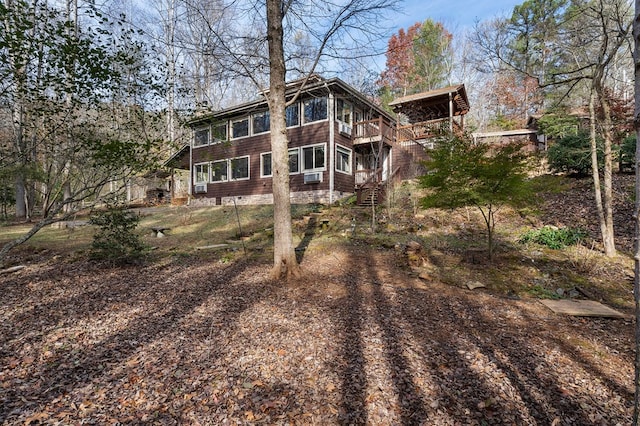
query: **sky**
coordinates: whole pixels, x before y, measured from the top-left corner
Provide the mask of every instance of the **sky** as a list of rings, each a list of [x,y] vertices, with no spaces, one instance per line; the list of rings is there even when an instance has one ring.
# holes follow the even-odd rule
[[[514,6],[521,4],[525,0],[404,0],[402,4],[403,12],[397,14],[391,18],[396,31],[402,28],[407,28],[417,22],[423,22],[429,18],[442,23],[450,32],[455,33],[466,28],[472,28],[476,20],[483,21],[500,16],[510,16]]]

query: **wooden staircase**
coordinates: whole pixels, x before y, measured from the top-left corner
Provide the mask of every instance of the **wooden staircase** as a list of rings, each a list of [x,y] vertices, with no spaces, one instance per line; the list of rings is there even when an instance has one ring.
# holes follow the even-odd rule
[[[357,192],[357,204],[360,206],[367,206],[369,207],[377,205],[383,200],[383,187],[379,184],[359,188]]]

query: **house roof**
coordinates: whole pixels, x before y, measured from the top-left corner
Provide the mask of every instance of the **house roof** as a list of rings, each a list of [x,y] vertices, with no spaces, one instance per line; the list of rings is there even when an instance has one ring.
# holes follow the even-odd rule
[[[189,169],[189,164],[185,162],[185,157],[189,154],[190,150],[190,144],[185,144],[175,153],[168,159],[164,162],[163,166],[166,167],[181,169]]]
[[[514,130],[509,130],[486,132],[480,132],[472,133],[472,136],[474,139],[479,138],[506,137],[513,136],[519,136],[535,134],[538,132],[536,130],[526,129],[516,129]]]
[[[393,120],[392,116],[370,100],[363,94],[337,77],[336,78],[326,79],[316,74],[312,74],[308,79],[301,79],[288,82],[286,88],[286,93],[289,98],[295,96],[299,90],[301,95],[305,95],[322,92],[326,93],[331,89],[340,91],[355,99],[362,104],[372,109],[390,119]],[[245,114],[266,109],[267,105],[266,95],[268,90],[259,93],[259,98],[253,101],[241,104],[217,111],[200,115],[187,122],[189,126],[196,126],[201,123],[213,121],[227,119],[233,116]],[[300,86],[304,84],[304,86],[300,91]]]
[[[469,110],[469,104],[464,84],[460,84],[439,89],[407,96],[396,99],[388,104],[395,113],[400,113],[406,116],[411,123],[448,118],[450,114],[449,109],[449,101],[452,100],[453,110],[453,116],[465,115]]]

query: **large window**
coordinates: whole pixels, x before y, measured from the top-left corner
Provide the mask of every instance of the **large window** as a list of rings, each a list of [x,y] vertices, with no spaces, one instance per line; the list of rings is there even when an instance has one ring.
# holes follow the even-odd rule
[[[209,182],[209,163],[204,163],[202,164],[198,164],[194,165],[194,172],[195,182],[198,183],[205,183]]]
[[[351,150],[338,145],[336,147],[336,170],[342,172],[346,173],[351,174]]]
[[[222,123],[218,123],[213,125],[212,128],[213,132],[212,133],[212,139],[213,139],[212,143],[219,143],[227,140],[227,124],[228,123],[224,122]]]
[[[352,123],[352,118],[353,108],[351,104],[342,99],[336,99],[336,119],[349,125],[353,124]]]
[[[291,127],[298,126],[300,123],[299,110],[299,106],[298,102],[288,106],[285,111],[286,119],[286,126]]]
[[[253,115],[253,134],[256,134],[268,132],[270,129],[270,114],[268,110],[264,112],[258,113]]]
[[[249,119],[247,118],[236,120],[237,121],[232,121],[231,126],[232,134],[232,138],[238,138],[245,137],[249,135]]]
[[[300,172],[299,161],[299,154],[300,150],[297,148],[289,149],[288,154],[289,174],[296,174]],[[270,152],[261,154],[261,177],[268,177],[272,176],[272,155]]]
[[[304,103],[304,122],[308,123],[327,119],[327,97],[320,97],[316,98],[307,99]]]
[[[231,171],[231,179],[234,180],[249,179],[249,157],[249,156],[236,158],[229,160]]]
[[[325,165],[325,146],[324,144],[318,145],[306,147],[302,147],[303,167],[303,171],[317,170],[324,169]]]
[[[223,182],[228,180],[228,167],[227,160],[220,160],[212,162],[211,181],[214,182]]]
[[[205,145],[209,144],[210,129],[207,127],[208,128],[204,128],[196,129],[194,132],[194,147],[202,146]]]
[[[262,154],[261,155],[261,177],[267,177],[272,176],[272,154],[270,153],[264,153]]]

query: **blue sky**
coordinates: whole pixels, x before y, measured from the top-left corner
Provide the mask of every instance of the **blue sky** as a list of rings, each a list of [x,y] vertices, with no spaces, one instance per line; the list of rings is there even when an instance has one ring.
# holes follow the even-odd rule
[[[445,28],[454,33],[465,28],[472,28],[476,20],[482,21],[499,16],[509,16],[514,6],[523,3],[524,0],[406,0],[402,2],[403,12],[391,17],[396,32],[401,28],[407,28],[417,22],[422,22],[429,18],[444,24]]]

